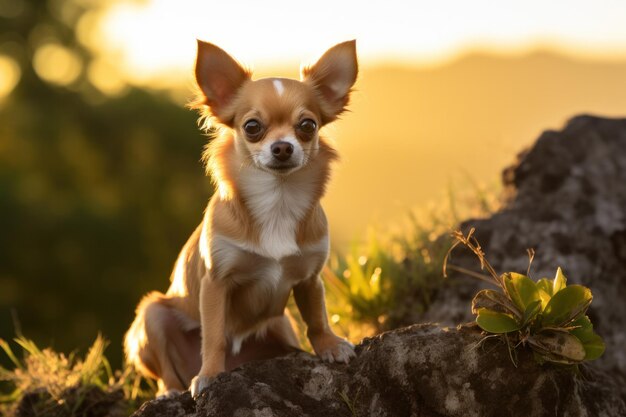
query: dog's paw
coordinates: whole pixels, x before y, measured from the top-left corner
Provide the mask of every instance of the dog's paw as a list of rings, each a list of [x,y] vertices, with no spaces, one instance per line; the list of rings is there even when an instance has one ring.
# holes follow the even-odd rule
[[[208,387],[211,377],[204,375],[198,375],[192,379],[189,389],[192,397],[197,398],[200,393],[206,388]]]
[[[329,362],[339,362],[348,363],[350,359],[356,356],[354,349],[354,345],[347,341],[331,333],[332,334],[325,334],[315,337],[311,337],[311,343],[317,355],[323,360]]]

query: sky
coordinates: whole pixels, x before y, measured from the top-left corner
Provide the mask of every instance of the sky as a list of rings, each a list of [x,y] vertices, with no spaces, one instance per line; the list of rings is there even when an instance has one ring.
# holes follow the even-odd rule
[[[594,58],[626,57],[626,2],[614,0],[585,1],[577,0],[534,0],[516,1],[464,0],[416,1],[387,0],[382,2],[317,0],[309,3],[284,0],[250,1],[164,0],[129,1],[118,0],[103,14],[85,20],[90,29],[95,21],[99,31],[95,36],[107,42],[98,42],[98,47],[123,67],[124,76],[140,83],[169,77],[170,81],[180,80],[180,74],[188,70],[194,58],[196,37],[217,44],[248,65],[260,69],[312,61],[331,45],[349,39],[357,39],[361,61],[366,63],[397,62],[406,64],[435,65],[448,61],[469,50],[491,51],[506,54],[520,54],[539,47],[558,50],[563,53]]]

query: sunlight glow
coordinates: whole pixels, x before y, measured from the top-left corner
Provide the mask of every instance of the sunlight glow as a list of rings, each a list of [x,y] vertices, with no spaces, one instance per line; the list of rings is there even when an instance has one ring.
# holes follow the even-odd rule
[[[127,77],[135,82],[145,82],[170,77],[190,77],[197,38],[218,44],[244,63],[255,66],[272,67],[288,65],[298,66],[302,62],[309,62],[333,44],[348,39],[357,38],[361,61],[387,61],[426,65],[441,63],[469,50],[480,50],[511,54],[523,53],[538,47],[556,49],[562,52],[593,57],[626,56],[626,27],[623,23],[626,12],[626,4],[610,0],[591,2],[568,0],[512,2],[442,0],[436,3],[410,2],[391,0],[384,2],[367,2],[318,0],[313,8],[285,0],[210,2],[195,0],[176,2],[169,0],[149,0],[138,2],[120,0],[98,19],[99,37],[107,40],[97,46],[119,57]]]
[[[18,64],[11,57],[4,55],[0,55],[0,101],[10,94],[21,78],[21,70]]]
[[[178,10],[177,3],[165,0],[154,0],[148,3],[117,3],[102,19],[100,28],[102,36],[106,39],[109,50],[115,57],[120,57],[123,64],[124,73],[130,81],[138,84],[153,83],[160,78],[175,77],[180,75],[183,66],[190,75],[195,53],[196,43],[191,26],[186,22],[185,9]]]
[[[128,88],[125,82],[121,77],[116,68],[103,59],[95,59],[89,66],[87,75],[90,82],[103,93],[109,96],[117,96],[122,94]]]
[[[33,60],[33,65],[37,75],[46,81],[61,85],[68,85],[77,79],[81,72],[82,68],[82,64],[80,58],[73,52],[69,49],[59,44],[53,43],[49,43],[37,48]]]

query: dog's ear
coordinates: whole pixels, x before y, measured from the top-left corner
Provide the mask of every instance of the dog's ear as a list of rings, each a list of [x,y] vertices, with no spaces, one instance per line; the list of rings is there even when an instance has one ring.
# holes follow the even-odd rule
[[[325,124],[334,120],[345,110],[349,100],[350,91],[356,80],[358,71],[358,65],[356,51],[356,41],[352,40],[338,44],[326,51],[322,57],[313,65],[302,70],[302,80],[306,82],[311,83],[320,96],[321,100],[321,107]]]
[[[231,105],[240,87],[250,78],[251,74],[226,52],[213,44],[198,40],[198,47],[195,74],[197,83],[203,95],[193,107],[208,106],[213,116],[226,125],[232,125],[234,114],[234,110]]]

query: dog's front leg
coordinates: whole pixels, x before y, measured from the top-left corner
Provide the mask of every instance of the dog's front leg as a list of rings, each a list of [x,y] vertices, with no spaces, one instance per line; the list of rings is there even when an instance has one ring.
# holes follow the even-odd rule
[[[307,325],[307,335],[317,355],[323,360],[331,362],[341,362],[348,363],[350,359],[355,356],[353,344],[335,335],[330,328],[328,321],[325,304],[323,284],[319,276],[315,276],[300,283],[294,287],[294,296],[298,307],[303,318]]]
[[[210,378],[225,370],[225,359],[226,345],[225,326],[226,292],[225,283],[216,281],[211,276],[207,276],[202,279],[200,288],[199,301],[201,328],[201,335],[202,339],[201,344],[202,364],[199,374],[192,379],[190,387],[191,395],[196,398],[203,389],[207,387]]]

